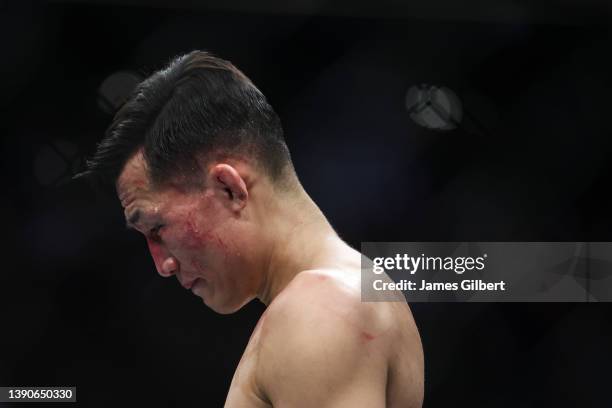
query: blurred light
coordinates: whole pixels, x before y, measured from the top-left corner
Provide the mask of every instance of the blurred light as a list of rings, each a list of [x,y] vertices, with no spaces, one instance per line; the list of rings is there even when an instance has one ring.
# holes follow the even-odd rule
[[[36,179],[42,186],[56,186],[64,183],[70,180],[80,165],[80,160],[77,147],[73,144],[64,140],[55,140],[40,147],[33,161],[33,172]]]
[[[429,129],[440,130],[452,130],[459,126],[463,116],[463,110],[461,101],[452,90],[444,86],[440,87],[424,84],[412,86],[406,94],[406,107],[412,119],[419,125]]]
[[[105,112],[109,114],[114,114],[125,101],[129,95],[143,79],[142,75],[129,71],[118,71],[106,78],[102,83],[98,89],[98,106]]]

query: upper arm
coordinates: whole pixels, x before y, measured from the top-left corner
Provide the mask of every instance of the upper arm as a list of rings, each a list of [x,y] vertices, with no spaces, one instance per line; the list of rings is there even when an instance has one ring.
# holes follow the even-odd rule
[[[339,309],[316,303],[309,304],[293,302],[271,312],[268,317],[266,338],[261,342],[258,359],[258,381],[262,390],[274,407],[323,407],[384,407],[387,370],[384,348],[367,329],[367,323],[361,324],[345,314]]]

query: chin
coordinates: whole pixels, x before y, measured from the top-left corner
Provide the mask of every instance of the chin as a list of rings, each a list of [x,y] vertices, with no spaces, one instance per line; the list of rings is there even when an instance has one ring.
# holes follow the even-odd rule
[[[235,302],[235,300],[232,302],[209,302],[203,298],[203,301],[210,309],[219,314],[226,315],[232,314],[238,311],[245,305],[250,302],[251,299],[248,299],[242,302]]]

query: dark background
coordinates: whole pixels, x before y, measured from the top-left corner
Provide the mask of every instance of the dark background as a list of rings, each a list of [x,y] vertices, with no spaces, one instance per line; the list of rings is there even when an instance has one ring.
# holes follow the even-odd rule
[[[264,306],[255,301],[233,316],[216,315],[175,281],[158,277],[141,236],[126,231],[119,202],[69,178],[101,137],[111,117],[99,108],[97,90],[104,79],[119,69],[150,73],[178,54],[198,48],[208,50],[234,62],[260,87],[281,116],[297,170],[305,187],[343,238],[356,247],[363,241],[612,241],[610,208],[611,96],[612,7],[603,1],[491,2],[347,2],[302,1],[290,6],[278,1],[144,1],[0,2],[0,123],[2,150],[2,215],[5,228],[0,286],[0,386],[75,385],[81,406],[222,407],[234,369]],[[609,407],[612,354],[611,304],[488,304],[442,303],[411,305],[422,336],[426,359],[426,407],[459,406],[494,407]],[[410,119],[403,102],[408,87],[423,83],[448,86],[460,96],[467,114],[462,128],[444,133],[421,128]]]

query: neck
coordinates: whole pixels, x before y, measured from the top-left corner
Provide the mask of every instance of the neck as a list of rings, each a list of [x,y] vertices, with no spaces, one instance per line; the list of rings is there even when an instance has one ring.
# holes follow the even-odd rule
[[[340,246],[346,246],[338,236],[320,210],[302,188],[301,191],[288,200],[283,200],[274,207],[274,217],[277,221],[271,229],[271,245],[263,275],[263,278],[257,298],[268,306],[272,301],[291,281],[300,272],[324,267],[333,251]]]

